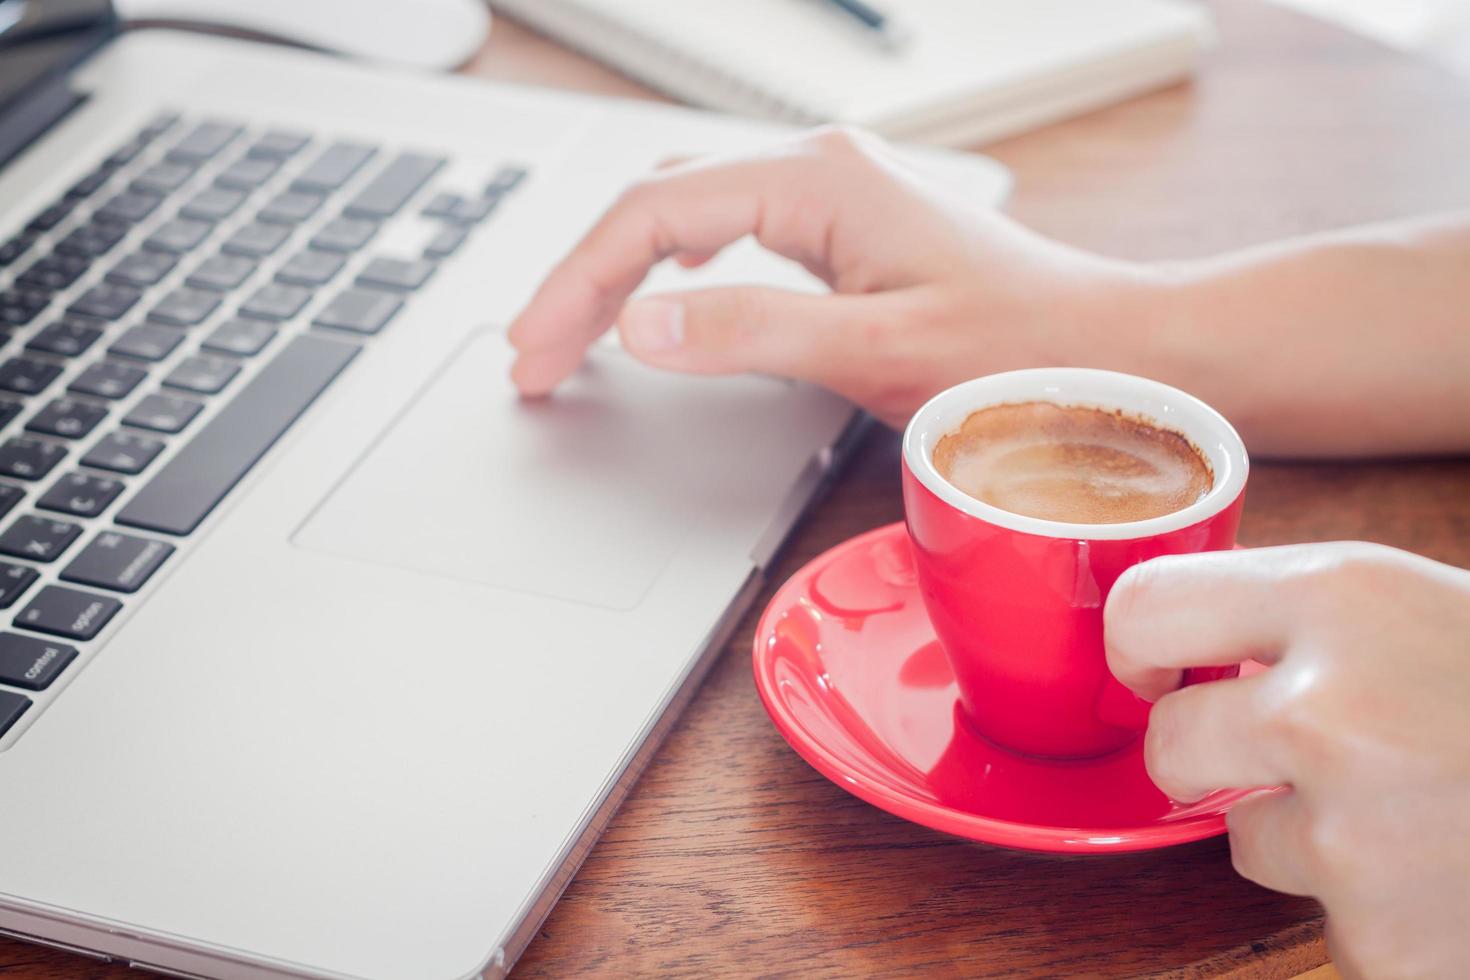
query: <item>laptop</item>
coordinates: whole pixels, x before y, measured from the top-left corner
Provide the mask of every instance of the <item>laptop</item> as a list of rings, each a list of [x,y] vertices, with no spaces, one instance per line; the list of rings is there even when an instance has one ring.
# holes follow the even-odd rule
[[[312,53],[168,31],[122,32],[101,0],[0,1],[0,608],[0,933],[175,976],[451,979],[507,972],[761,583],[764,568],[861,425],[851,406],[812,387],[761,377],[688,379],[643,368],[608,340],[554,399],[523,403],[510,387],[504,327],[554,262],[626,184],[667,155],[748,148],[781,132],[691,111],[363,67]],[[811,288],[804,274],[742,245],[692,281],[754,281]],[[988,160],[930,160],[972,199],[998,200],[1006,174]]]

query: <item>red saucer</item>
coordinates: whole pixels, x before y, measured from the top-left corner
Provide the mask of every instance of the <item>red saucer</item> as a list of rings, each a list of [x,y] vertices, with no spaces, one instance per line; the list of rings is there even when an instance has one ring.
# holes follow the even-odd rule
[[[1193,841],[1225,832],[1224,812],[1247,792],[1228,790],[1187,806],[1171,801],[1150,782],[1144,767],[1141,742],[1099,759],[1063,762],[1045,761],[1010,753],[972,733],[959,719],[957,689],[926,615],[916,586],[908,537],[901,523],[876,529],[836,547],[804,567],[779,590],[761,620],[754,643],[754,680],[767,711],[784,737],[808,763],[845,790],[893,814],[940,831],[991,844],[1038,851],[1088,853],[1144,850]]]

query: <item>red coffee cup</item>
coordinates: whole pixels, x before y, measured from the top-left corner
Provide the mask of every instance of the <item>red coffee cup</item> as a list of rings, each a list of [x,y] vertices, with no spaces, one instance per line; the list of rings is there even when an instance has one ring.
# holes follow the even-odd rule
[[[1103,608],[1114,581],[1130,566],[1161,555],[1232,549],[1240,517],[1249,464],[1242,440],[1224,417],[1191,395],[1155,381],[1109,371],[1059,368],[1015,371],[983,377],[943,391],[918,410],[907,427],[903,442],[903,483],[907,527],[913,545],[919,584],[930,619],[956,677],[966,720],[976,732],[1007,748],[1039,757],[1078,758],[1104,754],[1128,744],[1146,727],[1149,705],[1122,686],[1107,669],[1103,640]],[[1185,436],[1203,454],[1213,473],[1213,487],[1194,504],[1158,518],[1118,524],[1071,524],[1023,516],[989,505],[957,489],[932,464],[935,444],[978,408],[1033,400],[1118,411]],[[1234,675],[1236,668],[1203,668],[1186,672],[1185,683]]]

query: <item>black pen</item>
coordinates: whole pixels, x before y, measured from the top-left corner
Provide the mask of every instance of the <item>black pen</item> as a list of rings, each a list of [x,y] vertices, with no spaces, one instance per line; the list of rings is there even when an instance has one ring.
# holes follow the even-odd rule
[[[863,0],[822,0],[866,30],[886,48],[897,49],[907,41],[909,33],[888,14],[874,7]]]

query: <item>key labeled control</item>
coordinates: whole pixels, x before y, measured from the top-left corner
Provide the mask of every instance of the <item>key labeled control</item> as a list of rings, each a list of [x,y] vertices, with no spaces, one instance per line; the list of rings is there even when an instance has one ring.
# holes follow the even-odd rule
[[[66,644],[4,631],[0,636],[0,683],[33,691],[45,690],[78,654],[77,649]]]

